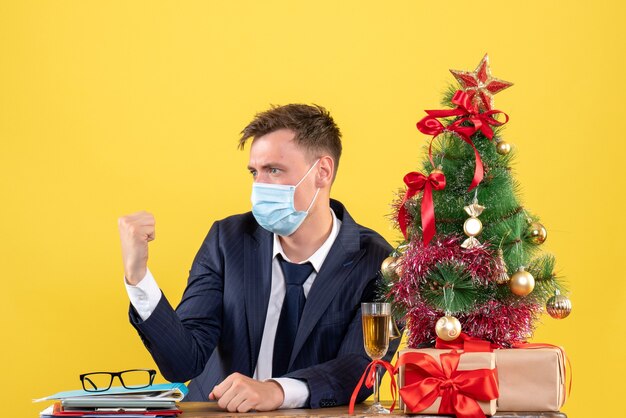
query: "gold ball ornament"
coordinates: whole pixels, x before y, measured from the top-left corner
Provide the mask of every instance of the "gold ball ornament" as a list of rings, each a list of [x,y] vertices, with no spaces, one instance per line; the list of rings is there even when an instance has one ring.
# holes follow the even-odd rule
[[[563,319],[567,317],[571,312],[572,308],[572,304],[570,300],[565,296],[560,294],[559,290],[555,290],[555,295],[548,299],[546,306],[546,310],[551,317],[557,319]]]
[[[547,231],[545,227],[541,223],[537,222],[532,222],[529,226],[526,232],[526,236],[528,241],[534,244],[539,245],[545,242],[547,238]]]
[[[398,258],[396,257],[390,256],[383,260],[382,264],[381,265],[381,272],[382,272],[384,276],[393,276],[396,274],[396,270],[398,263]]]
[[[461,325],[459,321],[455,316],[447,315],[440,318],[437,322],[435,326],[436,335],[441,339],[445,341],[451,341],[455,339],[460,336],[461,330]]]
[[[497,153],[501,155],[505,155],[509,154],[511,150],[511,146],[508,142],[501,140],[497,142],[496,147]]]
[[[395,273],[398,277],[402,277],[404,274],[404,267],[403,260],[404,260],[402,256],[401,256],[397,258],[397,261],[395,265]]]
[[[524,270],[524,267],[520,267],[517,272],[512,275],[509,282],[511,290],[513,293],[519,296],[526,296],[532,292],[535,286],[535,280],[531,273]]]

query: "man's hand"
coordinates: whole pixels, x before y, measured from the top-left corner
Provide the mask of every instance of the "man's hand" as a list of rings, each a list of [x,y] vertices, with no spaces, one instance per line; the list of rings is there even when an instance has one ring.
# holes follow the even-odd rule
[[[221,383],[215,386],[213,390],[209,395],[209,400],[217,400],[218,405],[223,409],[233,412],[247,412],[251,410],[262,411],[270,411],[278,409],[283,403],[284,399],[284,395],[281,385],[272,380],[264,382],[258,381],[238,373],[234,373],[229,376]]]
[[[147,270],[148,252],[148,242],[155,240],[155,220],[153,215],[144,211],[142,211],[119,218],[118,223],[121,241],[123,260],[126,280],[132,285],[136,285],[142,280],[145,275]]]

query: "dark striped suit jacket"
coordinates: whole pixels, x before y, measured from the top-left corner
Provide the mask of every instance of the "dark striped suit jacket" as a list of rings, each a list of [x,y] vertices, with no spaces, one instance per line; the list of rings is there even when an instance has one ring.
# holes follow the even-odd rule
[[[250,211],[214,223],[193,261],[186,290],[175,311],[163,295],[156,309],[146,321],[142,321],[131,304],[130,319],[166,380],[182,382],[191,380],[187,401],[206,401],[211,389],[234,371],[251,377],[256,367],[270,293],[273,235],[258,225]],[[377,294],[376,287],[381,262],[392,250],[389,244],[378,234],[355,223],[341,203],[331,200],[331,206],[342,223],[339,233],[309,292],[294,344],[288,373],[283,376],[305,381],[310,389],[309,408],[347,404],[352,392],[369,361],[363,347],[360,302],[374,300]],[[359,402],[369,396],[372,390],[363,389],[359,395]],[[387,358],[391,358],[397,347],[397,343],[390,348]]]

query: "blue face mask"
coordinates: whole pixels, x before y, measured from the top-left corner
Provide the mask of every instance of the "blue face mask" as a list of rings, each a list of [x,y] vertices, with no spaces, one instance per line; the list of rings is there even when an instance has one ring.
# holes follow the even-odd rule
[[[256,220],[260,226],[269,231],[282,236],[288,236],[294,233],[304,221],[315,201],[320,189],[318,188],[311,203],[306,211],[297,211],[294,206],[295,190],[309,174],[319,161],[318,159],[300,181],[295,185],[285,185],[262,183],[253,183],[251,199],[252,203],[252,212]]]

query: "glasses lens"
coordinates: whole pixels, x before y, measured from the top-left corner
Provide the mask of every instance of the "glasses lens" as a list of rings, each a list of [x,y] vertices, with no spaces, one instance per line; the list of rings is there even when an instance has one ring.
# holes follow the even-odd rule
[[[108,373],[91,373],[83,376],[83,386],[86,391],[98,391],[107,390],[111,384],[112,376]]]
[[[129,370],[125,371],[121,374],[121,378],[123,382],[123,386],[130,389],[135,388],[141,388],[146,387],[151,385],[151,373],[147,370]]]

